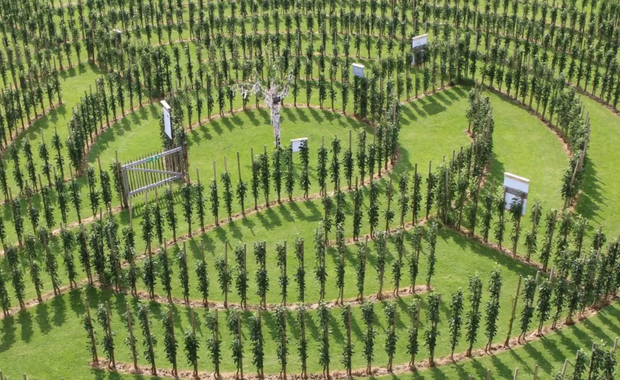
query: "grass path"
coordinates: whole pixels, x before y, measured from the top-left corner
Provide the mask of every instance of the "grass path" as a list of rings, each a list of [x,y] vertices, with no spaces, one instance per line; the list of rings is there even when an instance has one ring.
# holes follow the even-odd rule
[[[615,114],[589,97],[583,96],[581,98],[591,119],[591,134],[590,147],[588,151],[588,162],[586,167],[583,190],[576,209],[590,220],[590,228],[595,229],[601,224],[609,240],[613,240],[620,232],[620,188],[620,177],[618,169],[618,162],[620,162],[620,152],[617,148],[620,144],[620,118]]]

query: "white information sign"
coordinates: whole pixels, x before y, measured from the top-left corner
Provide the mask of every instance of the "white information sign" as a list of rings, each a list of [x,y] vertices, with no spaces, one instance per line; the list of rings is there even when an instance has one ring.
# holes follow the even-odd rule
[[[423,35],[416,36],[411,39],[411,46],[413,49],[413,53],[414,53],[411,58],[411,64],[414,65],[416,64],[415,60],[416,52],[420,53],[420,50],[423,50],[424,47],[428,41],[428,34],[421,34]]]
[[[505,193],[505,199],[506,208],[509,208],[514,199],[522,199],[523,203],[522,211],[522,215],[525,215],[526,211],[527,200],[529,189],[529,184],[530,180],[513,174],[511,173],[505,172],[503,185]]]
[[[164,125],[164,129],[167,136],[171,139],[172,139],[172,132],[171,121],[170,110],[171,108],[165,100],[163,100],[159,103],[161,103],[163,111]]]
[[[420,35],[412,38],[412,48],[414,49],[425,46],[427,44],[427,40],[428,34],[423,34],[425,35]]]
[[[292,151],[295,152],[299,152],[302,145],[302,143],[306,142],[305,143],[307,147],[307,142],[308,138],[299,138],[297,139],[292,139],[291,142]]]
[[[365,66],[361,64],[353,63],[352,66],[353,75],[357,77],[364,77],[364,70]]]

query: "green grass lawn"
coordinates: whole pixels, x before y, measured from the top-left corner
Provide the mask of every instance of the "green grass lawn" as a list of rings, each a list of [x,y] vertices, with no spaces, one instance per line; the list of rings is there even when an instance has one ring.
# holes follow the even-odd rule
[[[130,297],[88,289],[63,295],[0,322],[0,369],[11,378],[18,378],[25,370],[30,376],[50,378],[67,377],[69,367],[74,378],[130,378],[116,374],[90,370],[87,366],[86,335],[79,322],[84,313],[83,296],[85,291],[92,305],[107,299],[111,303],[118,361],[128,362],[132,359],[122,341],[127,334],[122,321],[125,302],[136,303]],[[490,94],[495,118],[494,153],[489,183],[499,188],[505,170],[531,179],[530,200],[539,199],[545,210],[561,207],[560,194],[561,178],[568,161],[559,141],[538,119],[501,96]],[[248,244],[248,269],[250,280],[250,303],[257,303],[253,273],[256,268],[250,248],[254,242],[266,241],[271,254],[276,242],[302,236],[306,242],[307,261],[308,303],[318,300],[318,285],[312,275],[314,255],[311,238],[323,211],[319,200],[281,205],[194,237],[188,243],[192,298],[199,299],[193,270],[195,259],[200,256],[200,241],[205,245],[210,266],[211,300],[223,301],[215,280],[214,257],[222,255],[227,241],[232,248],[243,242]],[[395,172],[411,174],[415,163],[425,174],[430,160],[435,164],[451,158],[452,151],[468,146],[466,110],[468,86],[458,86],[406,104],[402,109],[401,155]],[[461,378],[466,374],[484,376],[488,367],[497,376],[510,377],[514,367],[520,367],[523,376],[530,376],[534,363],[539,363],[544,374],[549,375],[579,347],[588,348],[592,341],[603,339],[609,342],[620,333],[618,304],[612,304],[596,317],[521,348],[489,358],[476,359],[421,372],[412,377]],[[492,269],[499,267],[504,277],[497,343],[505,339],[511,301],[519,275],[532,275],[534,270],[448,230],[441,230],[437,248],[438,262],[432,285],[443,297],[441,331],[436,357],[448,356],[447,300],[458,288],[467,289],[467,277],[479,272],[485,284]],[[228,169],[236,182],[236,153],[240,151],[242,176],[249,182],[250,150],[260,153],[265,145],[270,152],[273,137],[267,109],[239,113],[206,123],[188,133],[192,177],[199,171],[203,183],[213,178],[213,161],[221,173],[226,156]],[[588,177],[577,211],[605,226],[608,236],[613,236],[619,223],[612,212],[620,201],[614,192],[613,144],[618,118],[594,102],[586,100],[593,126]],[[88,157],[90,164],[96,164],[99,155],[104,167],[109,167],[117,151],[121,162],[159,151],[159,106],[150,104],[126,116],[102,135]],[[316,164],[316,149],[324,136],[327,147],[337,134],[345,148],[352,130],[354,151],[359,131],[366,130],[370,142],[372,129],[352,118],[325,110],[288,107],[283,110],[283,141],[299,137],[309,137],[312,170]],[[65,140],[70,105],[77,104],[85,83],[94,83],[100,72],[86,65],[68,72],[63,78],[64,105],[37,122],[23,138],[30,138],[34,145],[43,129],[48,140],[55,125]],[[343,369],[338,359],[344,331],[337,309],[331,314],[332,369]],[[378,329],[375,364],[383,366],[388,361],[383,349],[385,321],[382,303],[377,303]],[[362,323],[359,308],[354,309],[354,367],[364,367],[361,343]],[[356,296],[353,262],[357,247],[351,244],[347,251],[345,298]],[[272,321],[266,325],[267,353],[266,373],[278,372]],[[333,300],[337,294],[334,271],[338,256],[336,250],[329,248],[327,269],[329,276],[326,299]],[[208,331],[203,325],[202,309],[196,309],[201,343],[201,371],[212,371],[205,348]],[[395,363],[407,362],[404,337],[410,321],[400,313],[398,327],[400,335]],[[366,284],[367,293],[377,292],[378,287],[373,259],[376,254],[372,242]],[[177,338],[189,325],[189,312],[185,307],[176,306]],[[268,270],[273,279],[266,301],[276,303],[280,300],[276,277],[277,270],[272,261]],[[161,315],[167,308],[153,303],[153,332],[161,339]],[[311,324],[310,351],[317,353],[318,324],[315,313],[310,313]],[[176,261],[173,257],[173,296],[181,298]],[[229,346],[225,342],[223,371],[230,372],[235,369],[229,356]],[[351,199],[348,195],[346,236],[351,236]],[[181,206],[176,204],[180,233],[185,233],[188,227],[182,219]],[[246,340],[245,371],[251,374],[250,347]],[[295,372],[299,365],[295,351],[290,351],[290,371]],[[290,340],[295,343],[299,333],[290,315]],[[426,256],[422,254],[418,285],[424,282]],[[159,367],[166,367],[161,340],[157,349]],[[138,237],[140,232],[141,209],[137,206],[134,223]],[[393,288],[393,274],[388,270],[385,281],[385,289]],[[318,361],[311,356],[309,372],[320,372]],[[390,244],[388,268],[395,259],[394,247]],[[128,223],[127,211],[119,215],[121,226]],[[34,297],[34,291],[26,274],[29,299]],[[85,191],[83,216],[90,214]],[[179,367],[187,368],[180,346]],[[481,347],[485,340],[481,329],[476,347]],[[296,265],[290,249],[288,259],[290,269]],[[397,303],[403,307],[413,297],[405,297]],[[423,347],[418,360],[425,359],[428,354]],[[462,340],[456,351],[465,351],[466,345]],[[409,284],[404,267],[402,284]],[[52,290],[44,273],[45,290]],[[296,286],[292,284],[289,291],[293,300]],[[311,192],[319,191],[315,177]],[[13,239],[11,225],[7,222],[9,237]],[[235,303],[240,299],[231,293],[230,300]],[[138,251],[145,249],[139,238]],[[5,206],[5,220],[11,215]],[[171,256],[177,252],[177,247],[169,250]],[[165,294],[158,284],[156,293]],[[53,250],[60,251],[56,241]],[[222,322],[222,331],[229,334]]]
[[[620,117],[586,96],[582,96],[582,100],[591,120],[591,138],[588,153],[588,159],[584,179],[583,191],[579,198],[576,209],[590,220],[590,226],[593,231],[600,225],[610,241],[620,232],[620,216],[617,212],[620,206],[620,195],[618,191],[620,184],[620,178],[617,173],[617,163],[620,159],[620,153],[615,148],[620,141],[618,131],[620,127]]]

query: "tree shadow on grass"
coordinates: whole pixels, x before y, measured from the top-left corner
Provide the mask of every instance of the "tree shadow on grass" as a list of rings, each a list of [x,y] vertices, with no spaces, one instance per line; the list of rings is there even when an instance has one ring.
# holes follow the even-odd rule
[[[15,333],[17,328],[15,325],[15,319],[13,316],[9,316],[2,319],[1,326],[2,338],[0,341],[0,352],[8,351],[15,341],[16,340]]]
[[[590,225],[590,228],[596,228],[595,224],[603,224],[603,217],[600,213],[602,206],[605,206],[606,200],[602,192],[603,183],[599,178],[595,162],[588,160],[585,168],[583,182],[582,193],[580,194],[576,208],[577,212],[589,220],[597,222]]]
[[[19,325],[21,326],[21,340],[27,343],[31,340],[33,333],[32,316],[29,310],[20,311],[17,317]]]
[[[439,237],[445,241],[449,241],[455,244],[464,250],[470,251],[478,255],[485,257],[494,262],[503,269],[523,276],[532,275],[536,272],[533,268],[491,248],[485,246],[464,236],[450,230],[444,229],[439,229]]]

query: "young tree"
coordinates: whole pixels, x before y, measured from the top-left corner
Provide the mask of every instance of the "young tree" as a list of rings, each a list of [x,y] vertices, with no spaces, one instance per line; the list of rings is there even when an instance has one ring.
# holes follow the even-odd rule
[[[277,265],[280,272],[278,280],[280,287],[280,293],[282,297],[282,304],[286,307],[286,303],[288,291],[288,284],[289,280],[287,274],[287,250],[286,241],[276,243],[276,253]]]
[[[486,313],[485,316],[485,334],[487,338],[487,342],[485,348],[486,351],[491,350],[492,342],[497,333],[497,320],[499,316],[500,302],[500,295],[502,284],[501,271],[496,268],[491,274],[488,286],[488,289],[490,293],[490,298],[487,302],[485,308]]]
[[[193,367],[193,376],[197,378],[198,372],[198,364],[199,356],[198,354],[200,346],[200,341],[199,341],[195,331],[195,319],[193,309],[190,309],[192,327],[185,332],[184,337],[184,350],[186,355],[187,363]]]
[[[223,189],[223,198],[227,213],[228,219],[230,222],[232,219],[232,203],[233,199],[232,186],[232,181],[230,175],[227,170],[220,174],[220,178],[222,183]]]
[[[551,304],[552,288],[550,280],[546,278],[539,286],[539,295],[536,306],[536,310],[538,315],[539,323],[537,331],[538,335],[542,337],[542,329],[545,321],[549,319],[551,311]]]
[[[459,288],[455,294],[453,294],[449,307],[450,311],[449,328],[450,330],[451,360],[453,360],[453,357],[456,346],[457,346],[461,336],[461,330],[463,319],[463,294],[461,289]]]
[[[87,332],[89,336],[89,340],[88,349],[92,356],[93,363],[98,363],[97,346],[97,340],[95,336],[95,332],[90,313],[89,303],[86,297],[85,302],[86,315],[85,313],[82,323],[84,328]]]
[[[376,335],[374,326],[375,322],[375,313],[373,304],[367,302],[362,305],[362,317],[364,324],[366,328],[366,332],[363,338],[364,344],[363,355],[365,359],[367,364],[366,369],[366,373],[370,375],[372,367],[372,362],[374,358],[374,351],[375,335]]]
[[[20,265],[19,257],[17,248],[13,246],[7,246],[5,250],[5,255],[11,275],[11,280],[16,297],[20,306],[21,311],[25,309],[25,286],[23,276]]]
[[[283,161],[282,166],[285,166],[286,168],[284,175],[285,188],[288,195],[289,201],[292,202],[295,182],[295,174],[293,164],[293,155],[292,146],[290,143],[289,146],[284,150],[283,154]]]
[[[258,159],[260,163],[260,171],[259,173],[260,183],[263,193],[265,199],[265,203],[267,207],[269,207],[270,185],[270,181],[271,175],[270,170],[269,157],[267,153],[266,146],[263,154],[259,155]]]
[[[162,323],[164,331],[163,343],[164,347],[164,351],[167,359],[173,368],[172,372],[174,376],[178,376],[177,365],[177,355],[178,343],[175,337],[174,326],[174,322],[173,309],[171,305],[168,313],[164,313],[162,317]],[[186,351],[189,346],[185,345]]]
[[[355,188],[353,195],[354,200],[353,217],[353,234],[354,240],[358,241],[361,230],[363,214],[363,192],[359,187],[358,189],[357,178]]]
[[[374,230],[377,226],[379,221],[379,203],[378,205],[379,188],[376,181],[370,179],[369,198],[369,206],[367,211],[369,220],[370,230],[370,234],[371,238],[374,238]]]
[[[282,169],[283,163],[282,150],[279,146],[272,152],[272,163],[273,169],[271,174],[273,178],[273,183],[277,196],[278,205],[281,203],[281,198],[282,182],[284,174]]]
[[[205,230],[205,222],[206,212],[205,207],[206,199],[204,193],[204,187],[199,178],[198,173],[197,174],[197,180],[194,184],[194,197],[195,195],[194,203],[196,207],[196,213],[199,219],[201,231],[204,232]]]
[[[519,343],[525,338],[527,333],[529,329],[530,322],[533,316],[534,312],[534,299],[536,291],[537,286],[536,281],[532,276],[526,277],[524,282],[523,301],[524,306],[521,312],[520,319],[520,334],[518,338]]]
[[[494,202],[495,207],[498,217],[498,219],[495,225],[494,236],[499,246],[499,249],[502,250],[502,245],[504,238],[504,234],[506,226],[505,215],[505,202],[504,198],[502,195],[495,197]]]
[[[236,266],[235,286],[237,293],[240,298],[240,302],[241,308],[246,309],[247,307],[247,293],[249,286],[248,282],[247,269],[247,247],[245,244],[236,247],[234,251]]]
[[[412,192],[411,197],[412,223],[414,224],[417,222],[421,208],[422,200],[422,195],[421,191],[422,179],[421,175],[417,171],[417,163],[415,166],[414,174],[412,178],[412,183],[411,190]]]
[[[509,206],[509,211],[513,225],[511,233],[511,240],[513,244],[512,248],[513,256],[517,256],[517,249],[520,237],[521,231],[521,217],[523,209],[523,205],[522,200],[514,197]]]
[[[197,261],[195,270],[198,281],[198,288],[202,296],[203,304],[206,309],[208,307],[208,303],[209,289],[210,283],[208,275],[207,264],[204,253],[204,245],[201,250],[201,257]]]
[[[165,189],[163,197],[165,206],[165,214],[168,225],[172,231],[173,235],[173,241],[176,242],[176,232],[178,224],[177,216],[176,216],[174,208],[174,196],[172,190],[169,188]]]
[[[329,172],[332,182],[334,185],[334,191],[339,190],[340,178],[340,167],[339,154],[341,150],[341,143],[340,139],[335,135],[331,145],[332,159],[330,165]]]
[[[101,197],[100,193],[96,190],[96,180],[94,168],[90,165],[87,169],[87,180],[89,191],[89,198],[91,207],[92,215],[96,217],[97,212],[99,209],[100,197]]]
[[[539,201],[536,201],[530,213],[530,217],[532,224],[532,228],[530,232],[526,234],[525,240],[525,244],[527,252],[526,260],[529,261],[532,254],[536,252],[538,247],[537,238],[538,227],[541,219],[542,211]]]
[[[493,213],[493,208],[495,197],[491,191],[487,191],[483,196],[483,202],[484,208],[482,220],[482,231],[481,231],[484,242],[488,242],[488,239],[492,221]]]
[[[164,291],[166,292],[169,303],[172,303],[172,297],[171,293],[172,289],[172,269],[171,269],[166,247],[164,246],[159,252],[157,262],[158,260],[160,278],[162,285]]]
[[[0,307],[2,308],[4,317],[9,316],[10,306],[11,308],[10,298],[9,294],[5,280],[5,275],[4,271],[0,268]]]
[[[227,243],[226,248],[225,255],[222,259],[221,257],[216,258],[215,265],[216,270],[218,275],[218,280],[222,293],[224,296],[224,307],[228,309],[228,302],[227,304],[229,288],[232,281],[232,277],[228,266],[227,251]]]
[[[149,255],[144,261],[142,270],[143,276],[143,280],[148,291],[150,299],[154,299],[154,290],[156,283],[156,278],[157,278],[155,266],[156,264],[155,259]]]
[[[287,342],[288,344],[287,331],[287,310],[283,305],[278,305],[274,313],[276,327],[277,337],[277,347],[276,351],[278,360],[280,364],[280,373],[283,379],[286,379],[287,371],[288,353]]]
[[[110,314],[107,301],[105,304],[100,304],[97,310],[96,314],[96,318],[98,322],[104,331],[104,334],[102,343],[104,352],[107,358],[109,363],[107,368],[115,369],[116,367],[114,352],[115,346],[114,342],[113,337],[110,320]]]
[[[327,160],[328,152],[324,145],[323,141],[318,150],[317,155],[317,166],[316,170],[318,183],[320,188],[320,192],[322,195],[326,195],[326,180],[328,172],[327,171]]]
[[[237,310],[229,310],[227,317],[227,323],[233,339],[231,343],[231,355],[236,368],[237,373],[236,374],[239,378],[243,379],[243,344],[241,328],[241,313]]]
[[[317,310],[317,317],[319,321],[319,325],[322,331],[322,337],[320,338],[319,355],[319,363],[322,367],[323,371],[323,375],[325,379],[328,379],[330,375],[330,364],[331,360],[329,340],[329,318],[330,320],[329,310],[322,301],[320,302]]]
[[[387,246],[387,235],[385,231],[380,231],[375,234],[375,240],[374,240],[377,253],[376,262],[377,278],[379,285],[379,289],[377,295],[378,298],[381,299],[382,295],[385,271],[385,267],[388,253]]]
[[[303,304],[305,301],[305,290],[306,286],[305,279],[305,262],[304,241],[301,237],[297,237],[294,242],[294,246],[295,256],[297,260],[298,264],[294,277],[295,282],[297,283],[298,291],[298,295],[297,300]]]
[[[261,310],[251,316],[249,325],[250,331],[250,340],[252,355],[252,361],[257,371],[257,375],[260,379],[264,377],[264,358],[265,354],[264,349],[264,339],[262,329],[262,319]]]
[[[149,313],[148,306],[141,304],[138,307],[138,318],[142,332],[143,337],[144,355],[147,361],[151,366],[151,373],[153,376],[157,376],[156,363],[155,358],[156,360],[155,348],[157,341],[155,336],[151,332],[151,325],[148,314]]]
[[[397,308],[395,303],[390,302],[385,305],[385,311],[387,326],[385,346],[386,353],[388,357],[388,364],[387,366],[388,372],[392,372],[393,359],[396,352],[396,346],[398,339],[396,332],[397,320]]]
[[[540,255],[541,261],[543,265],[543,271],[546,271],[551,253],[552,246],[553,242],[553,237],[555,230],[557,219],[557,210],[552,209],[545,217],[545,239],[543,243],[543,247],[541,248]]]
[[[300,145],[299,151],[300,153],[300,160],[303,168],[300,179],[300,185],[304,192],[304,196],[307,200],[309,189],[311,183],[309,179],[309,150],[307,140],[303,140]]]
[[[154,226],[153,221],[153,217],[157,217],[157,213],[153,213],[150,205],[147,200],[145,203],[143,213],[143,217],[140,223],[142,228],[142,238],[146,245],[146,251],[150,257],[152,249],[151,245],[153,237],[153,228]]]
[[[75,246],[75,242],[74,235],[67,229],[61,224],[60,240],[61,239],[63,250],[63,256],[65,268],[70,284],[70,288],[73,289],[77,287],[77,283],[76,280],[78,276],[76,269],[73,253],[72,252]]]
[[[256,294],[261,298],[261,305],[265,310],[267,306],[266,301],[266,296],[269,289],[269,278],[267,273],[266,254],[267,254],[266,247],[266,242],[258,242],[254,244],[254,254],[256,263],[258,268],[257,268],[255,277],[256,277],[257,290]]]
[[[469,277],[469,295],[470,309],[466,316],[466,339],[469,344],[466,355],[467,357],[471,357],[473,345],[477,341],[478,330],[480,323],[481,316],[480,307],[482,292],[482,282],[476,273],[475,277]]]
[[[325,284],[327,279],[326,262],[326,249],[324,240],[323,223],[319,222],[319,227],[315,229],[314,238],[314,245],[316,253],[315,262],[315,267],[314,272],[316,280],[320,282],[320,300],[323,300],[325,296]]]
[[[183,296],[186,304],[189,304],[189,296],[190,290],[189,281],[190,283],[187,258],[185,242],[183,245],[183,249],[178,253],[177,258],[179,270],[179,278],[183,292]]]
[[[415,290],[416,285],[415,285],[417,277],[419,270],[419,260],[420,254],[422,250],[422,244],[424,232],[424,227],[420,225],[415,225],[411,234],[412,252],[409,259],[409,263],[410,291],[413,293]]]
[[[207,345],[211,359],[214,369],[215,374],[218,378],[220,375],[221,353],[221,346],[219,328],[218,310],[216,309],[213,314],[207,312],[205,316],[206,322],[207,327],[212,331],[212,335],[207,341]]]
[[[421,311],[421,301],[419,298],[411,300],[411,304],[407,305],[407,310],[411,325],[408,330],[407,339],[407,351],[410,356],[409,366],[411,369],[415,368],[415,358],[419,350],[418,336],[419,332],[419,326]]]
[[[366,131],[363,130],[358,133],[358,146],[356,154],[357,162],[358,169],[361,181],[361,185],[364,186],[364,182],[366,171],[367,156],[366,153]]]
[[[183,210],[183,215],[188,225],[188,234],[191,238],[192,227],[191,229],[192,222],[193,206],[194,198],[192,192],[193,185],[186,183],[181,186],[180,191],[181,195]]]
[[[30,269],[30,276],[39,302],[42,302],[41,291],[43,287],[43,282],[41,276],[41,269],[38,260],[36,249],[36,242],[34,236],[27,234],[24,239],[24,249],[28,262]]]
[[[436,245],[438,230],[438,224],[434,219],[430,221],[429,226],[428,241],[429,247],[427,255],[428,261],[428,265],[426,279],[426,284],[428,290],[430,287],[432,277],[435,273],[436,255],[435,253],[436,249]]]
[[[428,297],[428,304],[426,312],[426,317],[428,326],[425,332],[425,345],[429,351],[429,364],[431,367],[435,365],[434,360],[434,354],[438,336],[439,336],[438,325],[440,318],[440,294],[432,292]]]

